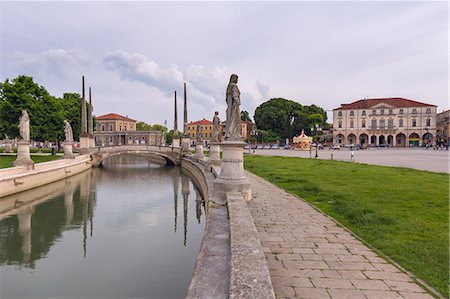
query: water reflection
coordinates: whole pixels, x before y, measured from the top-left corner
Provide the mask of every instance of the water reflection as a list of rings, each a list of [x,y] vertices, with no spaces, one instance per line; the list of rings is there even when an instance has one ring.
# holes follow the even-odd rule
[[[80,228],[83,224],[86,226],[88,218],[93,219],[93,207],[95,200],[95,196],[91,196],[90,187],[91,176],[89,171],[61,181],[0,199],[0,264],[19,265],[34,268],[36,261],[46,256],[51,247],[61,236],[64,231]],[[74,195],[78,187],[80,196],[86,200],[74,203]],[[86,249],[86,237],[82,246]]]
[[[109,297],[141,297],[152,298],[167,297],[176,298],[184,296],[187,288],[201,241],[204,225],[202,216],[203,200],[190,179],[176,167],[160,167],[144,159],[118,157],[106,163],[104,169],[95,169],[52,184],[0,199],[0,253],[1,287],[0,296],[30,298],[38,297],[76,298]],[[177,233],[178,197],[183,198],[183,234]],[[195,210],[195,214],[189,215],[189,204]],[[197,196],[190,201],[189,195],[194,192]],[[94,235],[94,217],[97,229]],[[53,281],[58,281],[57,287]]]

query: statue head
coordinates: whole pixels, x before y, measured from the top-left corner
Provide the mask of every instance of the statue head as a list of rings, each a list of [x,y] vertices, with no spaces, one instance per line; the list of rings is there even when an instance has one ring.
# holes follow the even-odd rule
[[[235,85],[238,81],[238,75],[234,74],[232,74],[230,78],[230,83],[235,83]]]
[[[215,116],[218,116],[219,112],[217,111],[215,111]]]

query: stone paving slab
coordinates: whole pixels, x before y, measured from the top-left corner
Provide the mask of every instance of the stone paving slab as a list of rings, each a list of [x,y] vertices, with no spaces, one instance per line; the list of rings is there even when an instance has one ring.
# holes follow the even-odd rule
[[[331,219],[316,210],[302,200],[290,194],[253,174],[247,173],[252,185],[253,198],[248,205],[258,232],[269,270],[276,297],[281,298],[397,298],[433,298],[407,274],[387,262]]]

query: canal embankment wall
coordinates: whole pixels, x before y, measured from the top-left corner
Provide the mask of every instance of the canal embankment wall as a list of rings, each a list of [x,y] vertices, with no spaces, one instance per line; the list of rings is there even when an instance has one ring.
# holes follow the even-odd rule
[[[71,159],[64,159],[40,163],[36,163],[33,170],[26,170],[23,166],[0,169],[0,198],[6,196],[58,181],[74,175],[89,169],[92,167],[91,159],[89,155],[81,155]]]
[[[208,208],[206,224],[204,235],[189,289],[187,298],[275,298],[274,292],[269,272],[258,234],[248,207],[241,193],[231,192],[227,196],[228,205],[224,206],[215,204],[204,197],[208,204]],[[194,161],[189,158],[184,158],[181,163],[182,168],[188,171],[200,188],[204,188],[203,192],[207,193],[211,198],[215,195],[212,187],[214,179],[220,174],[221,166],[213,166],[205,161]]]

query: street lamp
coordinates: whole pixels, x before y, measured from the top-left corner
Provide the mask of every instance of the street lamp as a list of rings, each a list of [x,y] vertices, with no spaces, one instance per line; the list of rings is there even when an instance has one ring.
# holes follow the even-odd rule
[[[316,138],[316,149],[315,158],[318,158],[318,137],[317,139],[318,132],[321,132],[322,130],[322,129],[318,124],[314,124],[316,125],[311,128],[311,133],[315,132],[314,133],[313,137],[314,135]]]

